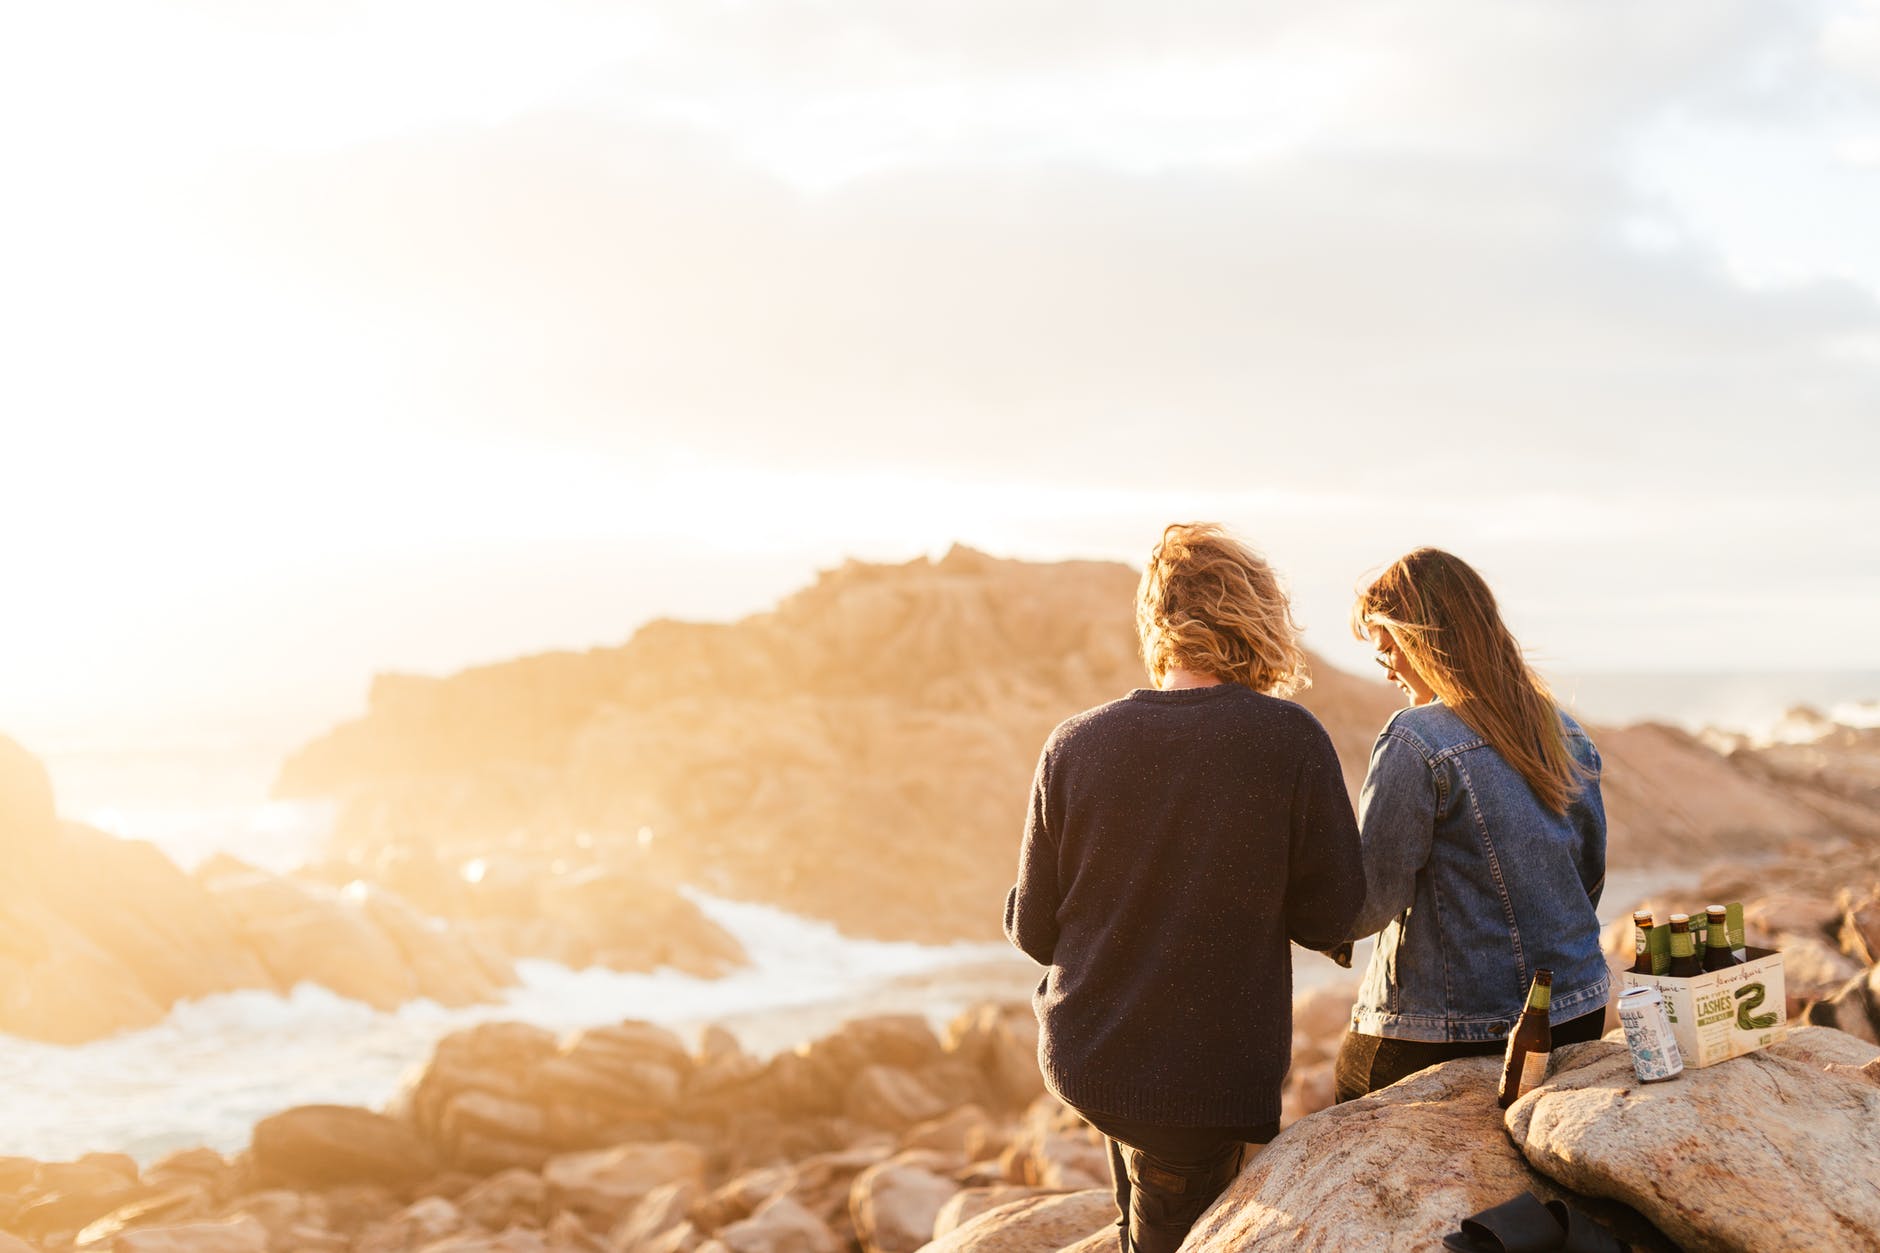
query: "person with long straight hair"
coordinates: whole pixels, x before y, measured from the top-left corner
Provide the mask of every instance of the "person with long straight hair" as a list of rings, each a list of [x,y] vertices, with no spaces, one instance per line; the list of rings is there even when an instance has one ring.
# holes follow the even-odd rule
[[[1048,969],[1035,993],[1041,1068],[1049,1088],[1108,1138],[1124,1251],[1171,1253],[1238,1170],[1244,1142],[1263,1143],[1276,1134],[1291,1039],[1291,941],[1323,950],[1343,942],[1364,890],[1355,818],[1330,737],[1311,712],[1284,698],[1305,684],[1305,657],[1285,594],[1265,558],[1214,524],[1167,527],[1138,585],[1136,623],[1151,684],[1065,721],[1049,736],[1038,762],[1015,883],[1007,897],[1003,929],[1015,945]]]
[[[1419,548],[1396,561],[1358,595],[1351,625],[1410,703],[1392,717],[1376,741],[1358,805],[1367,897],[1351,935],[1380,933],[1335,1067],[1336,1099],[1350,1100],[1452,1057],[1498,1053],[1521,1013],[1535,970],[1553,970],[1550,1024],[1556,1045],[1600,1036],[1610,987],[1596,911],[1605,876],[1606,824],[1599,782],[1601,759],[1589,736],[1558,705],[1502,620],[1494,595],[1477,571],[1439,548]]]

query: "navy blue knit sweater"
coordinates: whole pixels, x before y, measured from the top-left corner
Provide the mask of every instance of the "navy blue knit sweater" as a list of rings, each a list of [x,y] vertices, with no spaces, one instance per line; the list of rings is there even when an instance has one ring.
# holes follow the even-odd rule
[[[1006,902],[1004,929],[1013,943],[1049,970],[1033,998],[1040,1025],[1039,1058],[1049,1086],[1068,1104],[1091,1112],[1170,1126],[1246,1127],[1277,1120],[1291,1042],[1291,940],[1315,949],[1336,946],[1363,904],[1364,884],[1356,824],[1333,747],[1322,725],[1303,707],[1233,684],[1166,691],[1144,689],[1065,721],[1048,738],[1037,768],[1016,883]]]

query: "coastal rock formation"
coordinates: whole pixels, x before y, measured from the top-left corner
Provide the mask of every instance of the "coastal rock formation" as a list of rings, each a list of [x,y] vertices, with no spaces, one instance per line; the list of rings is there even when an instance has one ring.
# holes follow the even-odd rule
[[[680,883],[833,921],[850,934],[931,941],[993,936],[1014,863],[1017,824],[1040,743],[1057,721],[1143,683],[1132,613],[1135,570],[1101,562],[1023,563],[956,548],[941,560],[882,566],[848,562],[769,611],[726,626],[653,622],[619,647],[531,657],[435,679],[385,675],[373,683],[367,715],[308,744],[282,767],[277,794],[340,799],[341,875],[408,872],[435,887],[385,880],[440,917],[465,909],[461,867],[513,858],[512,835],[523,831],[542,865],[605,866],[631,882]],[[1854,830],[1770,770],[1741,763],[1670,727],[1596,731],[1606,757],[1613,864],[1699,863],[1720,852],[1758,852]],[[1299,698],[1327,725],[1355,791],[1376,734],[1399,701],[1382,682],[1314,662],[1315,684]]]
[[[284,992],[305,981],[384,1010],[421,997],[449,1007],[491,1002],[516,981],[514,960],[535,956],[635,971],[670,966],[705,976],[719,975],[746,960],[740,945],[673,888],[593,865],[532,868],[518,861],[510,888],[481,893],[452,867],[448,875],[463,891],[463,916],[450,923],[423,911],[390,889],[347,872],[332,880],[262,871],[223,853],[187,875],[154,846],[57,819],[50,781],[40,763],[12,741],[0,736],[0,839],[5,840],[9,868],[0,889],[0,1032],[57,1043],[74,1043],[157,1024],[180,1001],[250,988]]]
[[[1770,1249],[1871,1250],[1880,1242],[1880,1189],[1875,1186],[1874,1162],[1880,1161],[1880,1088],[1859,1069],[1880,1057],[1880,1049],[1826,1028],[1802,1027],[1778,1045],[1703,1070],[1687,1069],[1676,1083],[1638,1084],[1623,1044],[1601,1042],[1564,1050],[1548,1084],[1518,1101],[1507,1113],[1507,1128],[1532,1166],[1579,1193],[1609,1197],[1634,1207],[1671,1238],[1686,1247],[1733,1251]]]

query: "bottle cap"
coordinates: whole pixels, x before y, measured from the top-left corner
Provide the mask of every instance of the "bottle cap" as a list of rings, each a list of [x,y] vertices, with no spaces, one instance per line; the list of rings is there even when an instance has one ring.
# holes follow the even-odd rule
[[[1674,926],[1681,922],[1689,924],[1689,915],[1682,913],[1672,913],[1670,916],[1670,922]]]

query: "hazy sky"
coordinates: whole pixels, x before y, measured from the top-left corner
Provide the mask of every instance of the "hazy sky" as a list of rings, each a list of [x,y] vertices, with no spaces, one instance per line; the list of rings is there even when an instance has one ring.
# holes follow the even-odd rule
[[[1217,516],[1246,532],[1291,576],[1315,648],[1361,666],[1343,615],[1357,577],[1415,543],[1450,545],[1492,576],[1522,637],[1559,668],[1870,666],[1880,592],[1880,0],[1833,4],[1725,0],[1146,5],[1084,0],[253,3],[66,2],[8,17],[0,70],[9,194],[0,205],[0,517],[7,559],[0,727],[32,734],[201,727],[251,712],[347,713],[377,668],[445,669],[548,647],[616,642],[653,614],[724,618],[761,607],[847,554],[896,561],[964,541],[1008,555],[1140,558],[1164,521]]]

